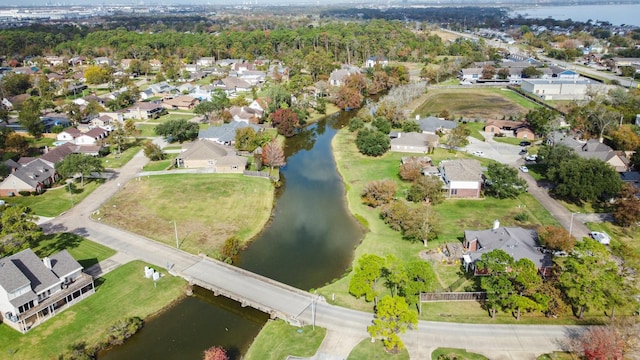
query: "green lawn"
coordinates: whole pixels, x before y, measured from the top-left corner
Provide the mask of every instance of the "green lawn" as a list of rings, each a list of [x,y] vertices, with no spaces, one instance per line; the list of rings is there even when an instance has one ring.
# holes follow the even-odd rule
[[[253,342],[248,352],[244,357],[245,360],[280,360],[285,359],[289,356],[310,357],[316,353],[326,334],[326,329],[317,327],[314,330],[311,325],[300,328],[292,326],[281,320],[271,320],[267,322]]]
[[[378,359],[401,360],[408,360],[410,359],[408,351],[404,349],[396,354],[389,353],[385,349],[382,341],[377,341],[374,343],[368,338],[359,343],[350,353],[347,359],[350,360],[361,360]]]
[[[151,119],[144,122],[157,123],[163,123],[174,120],[187,120],[187,121],[191,119],[195,116],[198,116],[191,113],[185,112],[184,116],[179,114],[173,114],[178,110],[171,110],[172,113],[161,116],[155,119]]]
[[[494,137],[493,139],[497,142],[509,144],[517,146],[520,146],[520,142],[525,140],[519,138],[511,137],[503,136],[505,137]]]
[[[26,137],[27,142],[28,142],[31,147],[39,148],[44,146],[53,147],[53,143],[56,141],[56,137],[42,137],[38,139],[36,139],[32,137]]]
[[[446,359],[467,360],[488,360],[488,358],[482,355],[474,353],[470,353],[463,349],[447,348],[438,348],[432,352],[431,359],[434,360],[438,360],[440,356],[447,356]]]
[[[99,186],[103,180],[85,180],[84,188],[80,187],[80,181],[76,182],[70,195],[68,186],[60,186],[53,189],[49,189],[42,195],[32,196],[1,197],[7,204],[20,205],[28,207],[33,210],[35,215],[47,217],[54,217],[59,215],[63,212],[68,210],[72,207],[72,203],[79,203]]]
[[[470,131],[470,136],[475,138],[481,141],[485,140],[484,136],[483,136],[479,133],[484,130],[485,124],[484,122],[468,122],[466,125],[467,127]]]
[[[577,360],[581,359],[579,356],[571,353],[563,352],[554,352],[550,354],[545,354],[538,357],[537,360]]]
[[[163,160],[155,161],[151,161],[146,165],[144,166],[142,170],[145,171],[158,171],[165,170],[171,166],[174,162],[175,158],[180,154],[174,153],[168,153],[170,154],[166,154],[166,158]]]
[[[43,238],[33,250],[40,258],[54,254],[65,249],[86,269],[114,255],[116,251],[110,248],[104,246],[72,233],[55,233],[57,234],[45,235]]]
[[[68,351],[72,344],[84,342],[91,347],[106,339],[110,325],[124,318],[135,316],[145,318],[160,311],[183,296],[185,281],[178,277],[173,277],[162,271],[164,276],[156,283],[142,276],[145,263],[136,261],[124,265],[96,280],[97,289],[95,294],[76,304],[24,335],[0,323],[0,354],[13,354],[11,358],[17,360],[50,359],[58,358],[58,355]]]
[[[157,135],[154,130],[157,125],[153,124],[148,124],[138,123],[137,125],[136,123],[136,127],[140,132],[139,137],[156,137]]]
[[[146,177],[130,182],[100,208],[100,220],[172,246],[176,245],[173,221],[176,221],[180,242],[180,248],[193,254],[204,253],[211,256],[216,256],[227,238],[237,236],[244,244],[260,232],[270,217],[274,198],[273,186],[268,179],[251,177],[246,177],[241,174],[171,174]]]
[[[106,168],[116,169],[121,167],[132,159],[141,149],[141,145],[133,145],[127,149],[117,156],[113,150],[108,156],[101,158],[103,165]]]

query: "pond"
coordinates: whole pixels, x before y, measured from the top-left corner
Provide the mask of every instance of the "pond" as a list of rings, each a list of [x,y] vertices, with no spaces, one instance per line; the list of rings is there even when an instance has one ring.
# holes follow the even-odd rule
[[[353,113],[343,112],[305,128],[297,136],[287,139],[285,150],[287,164],[281,170],[281,186],[277,191],[276,202],[270,223],[252,244],[237,259],[235,265],[305,290],[319,287],[341,276],[351,264],[354,250],[363,235],[361,228],[349,213],[345,203],[344,186],[336,168],[331,149],[331,140],[338,130],[347,124]],[[198,289],[193,297],[187,298],[155,318],[148,321],[143,329],[124,345],[114,349],[99,357],[101,360],[158,359],[201,359],[203,350],[213,345],[222,346],[227,350],[232,359],[239,359],[245,352],[267,319],[266,315],[223,298],[217,298],[207,291]]]

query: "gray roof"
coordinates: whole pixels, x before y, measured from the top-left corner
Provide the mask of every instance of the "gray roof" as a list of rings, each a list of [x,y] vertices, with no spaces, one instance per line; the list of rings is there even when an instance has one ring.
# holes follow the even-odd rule
[[[59,278],[63,278],[65,276],[77,271],[82,270],[83,267],[69,254],[67,250],[63,250],[51,256],[50,257],[52,268],[53,273]]]
[[[587,79],[564,79],[554,78],[552,79],[524,79],[523,82],[527,82],[533,84],[579,84],[583,85],[596,84],[592,81]]]
[[[188,148],[178,156],[179,158],[197,160],[217,159],[226,156],[230,152],[227,150],[232,150],[232,149],[216,143],[212,141],[204,140],[200,140],[187,145]]]
[[[427,132],[434,133],[438,131],[438,130],[447,129],[451,130],[457,127],[457,123],[453,121],[443,119],[431,116],[423,118],[417,121],[417,122],[423,132]]]
[[[60,280],[51,270],[47,268],[34,252],[30,249],[27,249],[6,258],[0,259],[0,264],[4,264],[0,269],[0,285],[8,292],[12,292],[25,285],[25,277],[31,285],[31,289],[36,293],[51,287],[60,282]],[[4,271],[7,266],[9,270],[7,275],[18,275],[18,279],[6,279]],[[15,272],[16,267],[21,274],[21,276]],[[10,262],[15,268],[11,268]]]
[[[38,184],[43,182],[46,179],[51,177],[55,175],[55,170],[48,164],[44,161],[40,159],[35,159],[17,170],[12,174],[24,182],[35,188]]]
[[[480,162],[474,159],[460,159],[456,160],[446,160],[441,162],[440,166],[442,170],[442,173],[447,182],[452,181],[482,181],[482,168]]]
[[[261,129],[259,126],[239,121],[232,121],[232,122],[218,126],[211,126],[204,130],[200,130],[199,133],[198,138],[203,139],[208,139],[216,141],[220,143],[229,143],[235,141],[235,134],[238,129],[246,127],[252,127],[257,133]]]
[[[482,230],[465,230],[464,235],[468,242],[477,238],[479,245],[479,250],[467,253],[473,261],[478,260],[482,254],[497,249],[503,250],[510,255],[516,260],[526,258],[534,262],[538,268],[551,266],[552,262],[550,254],[543,254],[538,248],[537,240],[538,235],[536,230],[517,227],[500,227],[496,229]]]
[[[413,133],[398,133],[398,137],[391,139],[391,145],[404,146],[427,146],[431,143],[436,144],[439,138],[437,135],[411,132]]]

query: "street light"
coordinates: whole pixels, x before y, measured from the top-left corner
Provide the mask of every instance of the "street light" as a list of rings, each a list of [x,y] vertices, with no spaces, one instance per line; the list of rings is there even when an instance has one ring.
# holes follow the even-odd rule
[[[570,225],[569,234],[571,237],[572,233],[573,223],[574,215],[576,214],[580,214],[580,212],[572,212],[571,215]]]

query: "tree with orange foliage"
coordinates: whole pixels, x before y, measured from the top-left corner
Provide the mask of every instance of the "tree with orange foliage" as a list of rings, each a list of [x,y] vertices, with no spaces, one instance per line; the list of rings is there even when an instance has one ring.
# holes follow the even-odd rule
[[[228,360],[229,358],[224,348],[216,346],[213,346],[203,352],[203,360]]]

